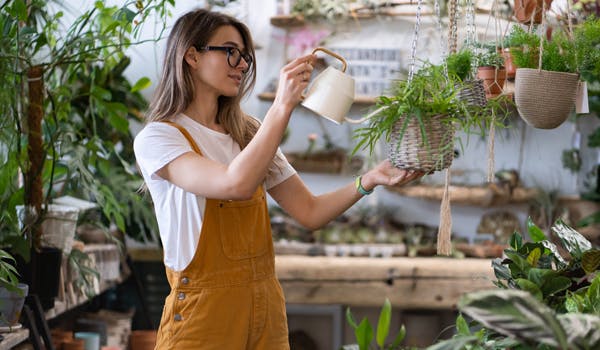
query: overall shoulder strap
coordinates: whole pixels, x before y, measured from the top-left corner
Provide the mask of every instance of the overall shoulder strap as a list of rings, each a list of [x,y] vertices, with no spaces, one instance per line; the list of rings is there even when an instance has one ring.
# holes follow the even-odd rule
[[[194,151],[200,155],[202,155],[202,153],[194,140],[187,130],[182,126],[174,122],[170,121],[160,121],[162,122],[172,126],[178,129],[183,135],[187,140]]]

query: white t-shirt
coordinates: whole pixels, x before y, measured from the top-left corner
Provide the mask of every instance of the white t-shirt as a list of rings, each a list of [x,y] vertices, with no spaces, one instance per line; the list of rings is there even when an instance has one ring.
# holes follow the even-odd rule
[[[164,251],[164,264],[177,272],[183,270],[191,261],[195,253],[200,236],[206,200],[202,197],[186,191],[157,175],[156,172],[181,155],[193,150],[187,140],[179,130],[169,124],[158,122],[154,122],[146,125],[135,138],[134,149],[138,165],[152,197]],[[205,157],[224,164],[229,164],[240,152],[240,147],[229,135],[218,132],[206,127],[181,114],[171,120],[187,129]],[[274,171],[270,171],[266,179],[265,186],[267,190],[286,180],[296,172],[285,158],[282,152],[278,149],[276,156],[282,159],[277,163],[284,164]]]

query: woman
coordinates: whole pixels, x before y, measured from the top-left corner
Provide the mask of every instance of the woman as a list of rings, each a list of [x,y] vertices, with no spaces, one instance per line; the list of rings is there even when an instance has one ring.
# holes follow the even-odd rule
[[[295,219],[308,228],[316,229],[342,213],[376,186],[403,184],[421,175],[394,169],[385,161],[353,183],[327,195],[313,196],[278,148],[293,109],[301,100],[302,91],[306,88],[316,57],[310,54],[296,59],[281,69],[277,95],[261,124],[241,111],[240,100],[253,86],[256,76],[253,43],[247,27],[235,19],[219,13],[197,10],[184,15],[176,21],[168,39],[163,72],[148,113],[148,124],[136,137],[134,147],[140,169],[153,199],[164,250],[164,261],[171,291],[166,300],[157,339],[157,349],[289,349],[284,297],[274,274],[274,258],[269,219],[266,207],[265,190]]]

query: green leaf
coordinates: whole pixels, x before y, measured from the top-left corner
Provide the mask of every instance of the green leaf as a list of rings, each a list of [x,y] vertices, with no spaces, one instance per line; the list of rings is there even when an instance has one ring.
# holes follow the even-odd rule
[[[18,19],[23,22],[27,22],[28,15],[27,11],[27,7],[24,0],[15,0],[13,3],[13,13],[17,15]]]
[[[459,300],[458,307],[461,311],[485,326],[492,329],[501,334],[528,342],[539,344],[544,344],[565,349],[570,348],[565,331],[556,317],[554,311],[544,304],[540,302],[527,292],[516,290],[491,290],[466,294]]]
[[[366,317],[362,319],[362,320],[358,327],[355,330],[355,334],[357,342],[359,346],[360,350],[368,350],[369,345],[373,338],[373,331],[371,325]]]
[[[537,266],[538,261],[542,254],[541,249],[537,248],[535,248],[528,254],[527,258],[527,262],[532,266]]]
[[[147,88],[151,86],[151,80],[147,77],[142,77],[137,81],[131,89],[131,92],[136,92]]]
[[[518,251],[522,246],[523,242],[522,240],[522,236],[517,232],[515,232],[511,235],[509,244],[513,249]]]
[[[570,253],[573,258],[577,259],[581,258],[582,254],[586,251],[592,249],[591,243],[584,237],[579,233],[572,228],[567,225],[559,219],[555,223],[551,228],[553,232],[558,235],[565,249]]]
[[[427,350],[454,350],[471,349],[466,345],[477,343],[479,339],[475,336],[462,336],[458,337],[454,337],[451,339],[445,340],[428,347]]]
[[[576,298],[579,296],[571,296],[566,299],[565,300],[565,309],[570,313],[577,313],[581,311],[580,306],[579,308],[580,302],[579,304]]]
[[[590,273],[594,272],[599,269],[600,263],[600,250],[596,249],[592,249],[594,250],[589,250],[583,253],[582,258],[582,266],[585,272],[589,274]]]
[[[462,315],[463,314],[459,314],[456,320],[456,324],[457,334],[462,335],[467,335],[465,336],[471,335],[471,332],[467,322],[466,321]]]
[[[512,279],[511,273],[510,270],[506,265],[502,264],[502,260],[499,258],[497,258],[492,261],[492,265],[495,275],[498,280],[508,280]]]
[[[568,277],[562,276],[558,276],[548,280],[542,287],[542,291],[545,296],[550,296],[568,289],[572,286],[572,281]]]
[[[388,335],[391,319],[391,304],[388,298],[386,298],[383,306],[380,313],[377,328],[376,341],[379,346],[382,347],[385,345],[385,341]]]
[[[399,347],[401,343],[404,339],[406,335],[406,329],[404,325],[402,325],[395,338],[391,346],[391,349],[395,349]]]
[[[523,278],[520,278],[515,280],[520,289],[528,292],[536,298],[537,300],[542,301],[543,299],[543,294],[541,290],[538,285],[537,285],[533,282]]]
[[[596,349],[600,348],[600,317],[596,315],[576,313],[572,313],[568,314],[559,315],[558,319],[567,336],[567,341],[570,345],[567,349]]]
[[[93,96],[100,100],[109,101],[112,99],[112,95],[110,91],[101,87],[97,85],[93,85],[90,92],[92,96]]]
[[[589,302],[590,311],[596,313],[594,314],[600,315],[600,274],[598,274],[593,280],[587,291],[586,295]]]
[[[350,308],[349,306],[346,310],[346,319],[348,324],[354,329],[356,329],[358,326],[351,312]]]
[[[528,217],[526,224],[527,226],[528,232],[533,242],[540,242],[546,240],[547,238],[543,231],[537,226],[535,224],[531,218],[532,217]]]

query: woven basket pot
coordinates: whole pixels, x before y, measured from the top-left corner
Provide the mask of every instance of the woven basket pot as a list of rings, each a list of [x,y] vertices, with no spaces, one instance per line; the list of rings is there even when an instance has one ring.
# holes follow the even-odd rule
[[[484,86],[483,80],[479,79],[469,81],[465,81],[462,86],[458,88],[457,94],[457,98],[462,101],[471,106],[478,106],[482,107],[486,106],[487,102]]]
[[[531,126],[542,129],[552,129],[557,127],[565,121],[569,115],[575,103],[579,78],[578,74],[531,69],[519,68],[516,73],[515,84],[515,102],[520,116]]]
[[[446,115],[438,115],[424,118],[424,123],[425,139],[423,136],[419,122],[415,117],[411,117],[401,139],[400,133],[405,122],[405,117],[398,120],[393,126],[392,137],[389,147],[389,159],[394,166],[401,169],[409,169],[423,171],[428,173],[445,169],[451,165],[454,154],[453,144],[454,134],[454,128],[446,124],[441,121]]]

